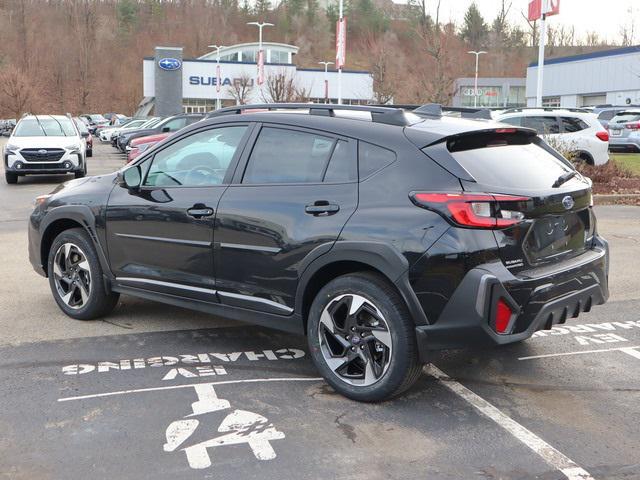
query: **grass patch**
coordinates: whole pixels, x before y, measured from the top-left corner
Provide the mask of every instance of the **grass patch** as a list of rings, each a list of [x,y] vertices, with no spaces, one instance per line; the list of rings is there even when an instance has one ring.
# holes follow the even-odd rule
[[[636,176],[640,176],[640,153],[628,154],[621,154],[611,154],[611,157],[618,166],[625,170],[627,170]]]

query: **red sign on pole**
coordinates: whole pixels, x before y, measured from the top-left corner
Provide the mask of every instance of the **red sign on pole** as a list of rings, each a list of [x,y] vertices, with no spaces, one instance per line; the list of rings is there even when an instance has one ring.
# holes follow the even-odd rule
[[[528,21],[534,21],[540,19],[542,12],[542,0],[531,0],[528,6]]]
[[[547,16],[556,15],[560,13],[560,0],[548,0],[549,3],[548,6],[546,13]]]
[[[258,67],[258,73],[257,84],[261,86],[264,82],[264,51],[259,49],[258,53],[258,57],[257,61]]]
[[[346,61],[346,16],[337,21],[336,32],[336,67],[340,69],[345,65]]]
[[[560,13],[560,0],[531,0],[529,4],[528,15],[528,21],[535,21],[540,19],[543,13],[548,16],[556,15]]]

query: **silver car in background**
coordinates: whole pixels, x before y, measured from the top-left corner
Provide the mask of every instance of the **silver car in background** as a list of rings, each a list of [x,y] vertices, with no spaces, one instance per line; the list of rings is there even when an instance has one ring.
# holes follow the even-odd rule
[[[619,112],[609,123],[609,135],[610,133],[609,145],[611,151],[636,152],[640,152],[640,107]]]

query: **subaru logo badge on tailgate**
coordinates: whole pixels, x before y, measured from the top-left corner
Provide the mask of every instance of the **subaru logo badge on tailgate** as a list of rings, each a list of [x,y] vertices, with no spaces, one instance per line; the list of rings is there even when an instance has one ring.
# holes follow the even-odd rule
[[[171,71],[173,70],[177,70],[181,67],[182,63],[179,59],[173,58],[164,58],[158,61],[158,65],[161,69]]]
[[[573,198],[570,196],[565,196],[562,200],[562,204],[566,210],[568,210],[572,209],[575,203]]]

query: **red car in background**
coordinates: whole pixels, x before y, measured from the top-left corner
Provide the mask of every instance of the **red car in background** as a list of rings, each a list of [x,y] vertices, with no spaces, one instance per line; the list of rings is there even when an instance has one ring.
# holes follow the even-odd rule
[[[153,146],[168,137],[174,132],[163,132],[165,133],[160,133],[143,137],[136,138],[131,141],[129,146],[127,146],[128,153],[127,156],[127,164],[135,159],[141,154]]]

